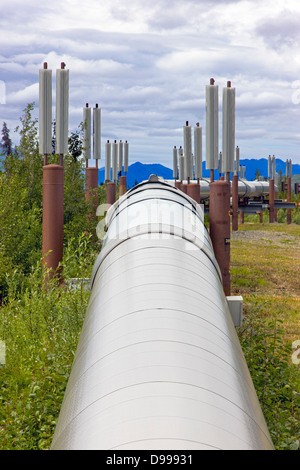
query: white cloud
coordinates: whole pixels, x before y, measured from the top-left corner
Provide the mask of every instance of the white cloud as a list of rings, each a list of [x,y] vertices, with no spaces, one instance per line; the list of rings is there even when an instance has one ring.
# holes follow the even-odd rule
[[[7,105],[12,104],[14,105],[18,104],[22,104],[23,107],[32,102],[36,102],[38,101],[39,91],[39,86],[38,82],[28,86],[23,89],[17,91],[12,93],[7,94]]]
[[[205,138],[205,86],[213,76],[220,89],[220,119],[221,115],[222,88],[230,79],[237,92],[236,125],[237,139],[241,139],[244,150],[257,156],[269,146],[269,153],[273,154],[272,145],[283,153],[287,135],[297,136],[300,118],[300,105],[294,99],[298,90],[294,85],[300,78],[300,63],[298,23],[300,16],[300,4],[291,0],[283,2],[264,1],[178,0],[160,0],[150,3],[145,0],[116,0],[112,3],[107,2],[68,0],[62,3],[55,0],[46,4],[33,0],[23,3],[19,0],[13,0],[6,5],[0,20],[2,36],[0,63],[0,80],[6,84],[7,103],[0,107],[0,121],[8,120],[13,129],[27,102],[38,101],[38,71],[45,60],[53,71],[53,99],[55,95],[55,71],[63,60],[70,70],[70,130],[76,129],[82,117],[82,108],[87,101],[91,106],[97,102],[102,109],[102,121],[103,137],[109,136],[130,140],[140,161],[155,161],[158,155],[161,162],[171,165],[172,146],[181,144],[181,128],[188,119],[192,124],[200,120]],[[296,137],[292,140],[295,157],[300,162],[299,142]]]

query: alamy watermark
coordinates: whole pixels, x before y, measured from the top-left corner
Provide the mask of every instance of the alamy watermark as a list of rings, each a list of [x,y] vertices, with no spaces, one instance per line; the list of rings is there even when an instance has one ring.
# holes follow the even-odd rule
[[[176,204],[170,205],[168,201],[156,199],[146,199],[135,203],[125,201],[113,212],[110,211],[111,206],[108,204],[102,204],[97,207],[96,215],[102,219],[98,222],[96,230],[97,235],[100,240],[104,240],[106,233],[106,228],[109,223],[108,241],[113,240],[123,240],[137,236],[141,236],[145,239],[161,238],[166,239],[182,238],[186,239],[192,243],[186,249],[193,249],[193,243],[203,244],[205,239],[204,232],[204,212],[202,207],[196,211],[191,209],[191,204]]]

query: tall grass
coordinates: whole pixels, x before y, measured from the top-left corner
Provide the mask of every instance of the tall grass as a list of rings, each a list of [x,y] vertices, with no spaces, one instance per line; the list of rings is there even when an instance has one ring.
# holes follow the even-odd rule
[[[284,323],[279,313],[269,315],[264,318],[264,313],[272,308],[270,299],[264,300],[260,297],[253,297],[246,306],[247,310],[242,326],[238,332],[240,341],[253,382],[276,450],[298,450],[300,446],[300,374],[299,365],[292,363],[292,350],[290,346],[285,340],[285,332]]]
[[[44,289],[42,279],[42,262],[40,261],[32,270],[30,275],[23,279],[20,286],[20,277],[16,271],[8,280],[8,295],[4,304],[0,310],[0,338],[5,344],[6,348],[5,364],[0,365],[0,449],[48,449],[50,445],[72,363],[89,297],[89,293],[82,284],[76,289],[68,286],[58,287],[55,278]],[[75,240],[66,251],[65,260],[70,261],[64,271],[75,277],[89,277],[92,264],[94,260],[91,254],[88,238],[81,236],[74,251]]]
[[[67,284],[63,287],[59,287],[54,279],[48,286],[48,290],[42,287],[42,263],[40,260],[26,277],[17,271],[12,272],[7,278],[8,292],[5,303],[0,307],[0,340],[4,342],[6,347],[5,363],[0,365],[0,449],[37,450],[49,449],[72,364],[89,298],[89,293],[81,284],[76,290]],[[299,365],[293,364],[291,360],[292,353],[290,345],[286,340],[286,326],[284,322],[289,306],[280,299],[276,303],[275,299],[262,293],[261,284],[254,295],[247,293],[244,298],[245,314],[243,325],[238,331],[240,340],[257,393],[264,414],[276,449],[298,449],[300,432],[300,411]],[[64,255],[64,273],[67,278],[89,278],[96,256],[90,238],[83,235],[77,240],[70,239]],[[255,280],[250,275],[251,265],[245,264],[244,268],[239,267],[233,279],[233,284],[242,276],[252,286]],[[239,289],[243,289],[248,292],[248,286],[235,285]]]

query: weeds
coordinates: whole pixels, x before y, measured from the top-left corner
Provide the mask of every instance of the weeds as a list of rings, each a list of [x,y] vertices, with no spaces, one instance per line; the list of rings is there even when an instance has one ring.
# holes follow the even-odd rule
[[[247,306],[248,311],[242,326],[239,330],[239,336],[248,366],[274,445],[277,450],[292,449],[299,449],[300,423],[300,391],[299,387],[300,373],[299,367],[291,362],[292,350],[285,340],[285,331],[283,321],[276,314],[263,319],[262,314],[266,309],[265,305],[253,299]]]
[[[0,310],[0,339],[6,343],[6,360],[4,365],[0,365],[0,379],[1,383],[0,400],[0,449],[49,449],[72,363],[89,297],[89,292],[81,288],[73,290],[68,287],[59,287],[54,279],[47,284],[47,289],[42,288],[42,263],[39,262],[27,278],[24,278],[20,288],[20,280],[16,273],[8,279],[8,295],[4,304]],[[85,277],[91,269],[94,260],[88,247],[89,240],[83,235],[76,246],[75,241],[72,242],[72,252],[74,257],[71,271],[74,276]],[[71,256],[67,249],[65,256],[68,260]]]

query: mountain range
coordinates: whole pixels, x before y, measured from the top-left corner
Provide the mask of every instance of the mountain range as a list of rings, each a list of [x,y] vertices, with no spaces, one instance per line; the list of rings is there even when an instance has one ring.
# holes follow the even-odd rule
[[[136,184],[148,179],[151,174],[154,174],[162,177],[165,179],[173,179],[173,170],[165,166],[158,163],[146,164],[139,162],[135,162],[129,166],[127,176],[127,187],[130,188]],[[266,177],[268,176],[268,159],[264,158],[259,159],[240,159],[240,165],[246,167],[246,179],[250,181],[255,179],[257,171],[258,170],[261,176]],[[292,183],[298,182],[300,183],[300,164],[292,164],[292,175],[293,173]],[[277,174],[281,171],[284,176],[286,172],[286,162],[280,159],[276,159],[276,170]],[[100,184],[104,183],[105,173],[105,168],[101,167],[99,170],[98,182]],[[205,169],[205,160],[202,164],[202,168],[203,178],[210,177],[210,170]],[[4,157],[1,153],[1,143],[0,146],[0,169],[1,167],[1,162]],[[220,173],[215,169],[215,178],[218,179]]]
[[[151,174],[154,174],[162,177],[166,179],[173,179],[173,170],[158,163],[150,164],[144,164],[140,162],[135,162],[128,167],[127,180],[127,187],[130,188],[136,184],[148,179]],[[246,166],[245,178],[250,181],[255,179],[257,171],[258,169],[261,176],[268,177],[268,159],[264,158],[259,159],[246,159],[240,160],[240,166]],[[276,158],[276,173],[282,172],[283,177],[286,172],[286,162]],[[292,164],[292,175],[299,175],[298,179],[300,183],[300,164]],[[105,173],[105,168],[99,168],[99,184],[104,183]],[[205,165],[205,161],[202,164],[204,178],[210,176],[210,170],[206,170]],[[215,170],[215,178],[218,178],[219,174],[217,170]]]

